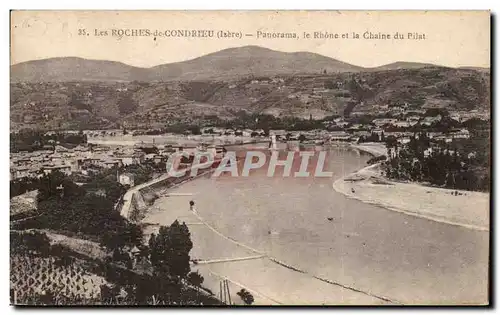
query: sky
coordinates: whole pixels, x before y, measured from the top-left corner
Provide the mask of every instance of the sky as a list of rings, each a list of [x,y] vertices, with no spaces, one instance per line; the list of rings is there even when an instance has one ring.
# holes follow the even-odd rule
[[[490,12],[486,11],[11,11],[11,64],[32,60],[56,57],[74,56],[82,58],[117,61],[140,67],[148,67],[191,59],[227,48],[251,45],[256,45],[285,52],[310,51],[362,67],[373,67],[398,61],[423,62],[453,67],[466,66],[490,67]],[[138,36],[112,37],[112,30],[147,29],[151,31],[194,30],[214,30],[215,36],[210,38]],[[265,33],[296,33],[299,38],[256,38],[257,31]],[[225,31],[243,34],[241,38],[216,38],[217,31]],[[323,39],[313,37],[315,32],[338,34],[339,38]],[[368,33],[390,35],[391,39],[364,39]],[[405,39],[393,39],[395,32],[404,35]],[[408,33],[418,34],[417,39],[408,39]],[[96,32],[107,32],[107,36],[96,36]],[[304,38],[304,32],[309,33],[311,38]],[[355,33],[359,34],[359,39],[353,38]]]

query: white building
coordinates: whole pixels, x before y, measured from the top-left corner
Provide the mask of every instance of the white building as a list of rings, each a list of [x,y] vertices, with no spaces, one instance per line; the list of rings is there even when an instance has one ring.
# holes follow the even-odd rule
[[[119,183],[123,185],[128,185],[131,187],[135,185],[135,175],[131,173],[124,173],[119,175]]]

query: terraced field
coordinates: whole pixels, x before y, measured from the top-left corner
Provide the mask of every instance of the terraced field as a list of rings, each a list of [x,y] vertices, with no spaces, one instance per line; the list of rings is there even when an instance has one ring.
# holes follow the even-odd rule
[[[40,295],[51,294],[55,299],[84,300],[97,302],[100,297],[100,286],[108,284],[104,278],[86,271],[78,260],[69,264],[61,263],[56,257],[44,257],[29,255],[17,254],[11,256],[11,268],[10,283],[13,294],[13,301],[15,305],[26,304],[35,296]]]

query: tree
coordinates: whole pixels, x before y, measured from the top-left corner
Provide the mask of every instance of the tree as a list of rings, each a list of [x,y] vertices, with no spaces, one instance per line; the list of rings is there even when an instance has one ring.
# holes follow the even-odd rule
[[[58,195],[58,187],[63,183],[64,179],[64,175],[59,171],[53,171],[48,175],[44,176],[40,181],[39,192],[37,196],[38,202],[46,200],[50,198]]]
[[[254,298],[252,294],[245,289],[241,289],[241,290],[237,292],[237,294],[242,300],[246,305],[250,305],[254,302]]]
[[[125,226],[112,223],[111,220],[108,221],[109,226],[100,236],[101,241],[101,245],[112,251],[117,250],[121,251],[122,248],[127,245],[131,247],[135,245],[136,246],[141,244],[143,233],[139,225],[123,223],[125,224]],[[115,223],[121,223],[120,221]]]
[[[189,128],[189,132],[190,130],[191,134],[196,135],[201,135],[201,130],[199,126],[195,125]]]
[[[267,126],[265,126],[261,129],[263,129],[264,135],[264,136],[268,137],[266,136],[269,136],[270,132],[270,128]]]
[[[199,301],[199,291],[204,280],[204,277],[198,273],[198,271],[194,272],[190,272],[187,277],[187,282],[197,288],[197,295]]]
[[[50,253],[51,249],[50,240],[45,233],[43,233],[36,231],[30,231],[32,232],[22,233],[11,232],[10,235],[11,251],[17,253],[28,253],[32,252],[37,253],[46,258]]]
[[[83,189],[73,182],[68,178],[64,178],[61,184],[63,189],[62,188],[63,197],[67,199],[76,198],[85,194],[85,190]]]
[[[151,251],[150,258],[155,273],[160,276],[167,276],[179,283],[181,279],[185,279],[190,271],[190,258],[189,253],[193,246],[190,236],[189,229],[185,223],[181,224],[176,220],[168,227],[164,226],[160,227],[158,235],[152,235],[149,241],[150,251]]]
[[[398,143],[396,138],[395,137],[391,135],[392,136],[385,137],[385,143],[387,148],[396,148]]]

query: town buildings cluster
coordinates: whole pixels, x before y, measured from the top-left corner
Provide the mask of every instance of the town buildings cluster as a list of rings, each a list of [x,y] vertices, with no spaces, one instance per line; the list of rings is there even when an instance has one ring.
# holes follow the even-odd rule
[[[408,104],[398,106],[376,106],[369,119],[362,119],[364,112],[353,112],[348,116],[340,116],[322,120],[319,128],[305,131],[249,129],[227,128],[216,126],[206,126],[199,129],[202,135],[190,135],[188,130],[182,135],[175,135],[177,139],[188,138],[197,144],[188,147],[180,141],[172,144],[143,143],[132,146],[128,144],[110,146],[93,140],[114,138],[129,139],[133,142],[138,142],[136,136],[146,135],[150,134],[148,129],[127,130],[121,129],[103,130],[63,131],[67,133],[84,133],[91,143],[69,147],[57,143],[45,146],[41,150],[12,152],[10,162],[10,176],[11,180],[27,177],[40,177],[57,169],[66,175],[77,173],[88,175],[93,169],[118,167],[149,162],[157,164],[167,161],[170,154],[180,150],[207,150],[206,145],[202,148],[197,146],[206,143],[213,143],[209,149],[220,153],[220,145],[234,142],[234,139],[267,139],[272,134],[281,140],[323,143],[339,141],[346,142],[359,142],[369,140],[382,142],[384,138],[393,137],[400,143],[405,144],[418,132],[424,131],[430,139],[447,143],[451,142],[455,139],[466,139],[470,137],[470,133],[463,123],[473,118],[488,121],[489,113],[477,110],[448,112],[446,119],[454,121],[457,127],[440,130],[433,128],[441,123],[445,117],[437,111],[429,114],[428,110],[411,108]],[[268,83],[255,80],[247,84],[268,84]],[[269,84],[283,84],[280,80]],[[160,138],[167,135],[155,135]],[[45,133],[50,136],[51,131]],[[217,142],[219,148],[214,147]]]
[[[76,174],[89,175],[96,170],[103,169],[148,163],[154,164],[167,163],[169,157],[173,152],[184,151],[191,155],[195,150],[213,151],[214,156],[220,155],[222,151],[221,147],[204,145],[196,146],[172,145],[157,145],[142,143],[132,146],[117,146],[96,145],[89,143],[87,144],[81,144],[72,148],[61,145],[56,145],[52,148],[47,148],[30,152],[24,151],[16,152],[12,152],[10,158],[10,179],[14,180],[27,177],[38,178],[57,170],[66,175]],[[122,174],[117,178],[124,184],[133,186],[133,176],[122,176]],[[152,153],[145,153],[149,150]]]

